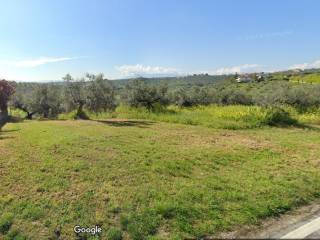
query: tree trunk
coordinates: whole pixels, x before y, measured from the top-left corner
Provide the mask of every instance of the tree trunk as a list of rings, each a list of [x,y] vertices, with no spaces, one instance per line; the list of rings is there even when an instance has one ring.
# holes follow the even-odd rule
[[[82,118],[81,117],[83,113],[83,104],[79,104],[79,106],[77,110],[77,114],[76,114],[78,118]]]
[[[49,115],[48,111],[44,111],[43,116],[45,119],[48,119]]]
[[[25,118],[28,120],[32,120],[33,116],[36,112],[27,112],[26,111],[27,115]]]
[[[83,103],[79,103],[79,104],[76,115],[76,119],[87,120],[88,120],[88,117],[83,110],[84,103],[83,105]]]
[[[8,113],[8,109],[6,108],[2,109],[0,109],[0,132],[2,128],[5,124],[6,124],[9,118]]]

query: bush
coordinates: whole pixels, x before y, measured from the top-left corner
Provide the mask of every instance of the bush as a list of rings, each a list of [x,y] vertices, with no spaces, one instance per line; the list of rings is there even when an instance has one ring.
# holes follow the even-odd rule
[[[298,124],[298,121],[295,119],[291,117],[290,113],[281,108],[274,107],[267,110],[265,120],[265,124],[272,126],[283,125],[294,125]]]

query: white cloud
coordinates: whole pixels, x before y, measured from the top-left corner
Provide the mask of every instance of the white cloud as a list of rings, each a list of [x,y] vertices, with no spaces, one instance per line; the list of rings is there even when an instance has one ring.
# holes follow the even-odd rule
[[[119,71],[121,76],[129,77],[130,76],[152,76],[159,75],[180,76],[193,74],[197,74],[208,73],[211,75],[219,75],[239,73],[243,73],[258,72],[262,71],[262,66],[257,64],[245,64],[236,66],[221,68],[213,70],[202,71],[186,72],[182,72],[175,68],[170,68],[155,66],[147,66],[139,64],[134,65],[124,65],[115,67]]]
[[[316,61],[309,63],[307,63],[295,64],[289,67],[289,69],[303,69],[301,70],[305,69],[318,68],[320,68],[320,60],[316,60]]]
[[[119,71],[122,76],[126,76],[145,75],[176,75],[180,72],[175,68],[171,68],[156,66],[146,66],[141,64],[138,64],[134,65],[126,65],[118,66],[116,67],[117,71]]]
[[[261,71],[261,67],[263,66],[256,64],[243,64],[245,65],[241,65],[230,67],[221,68],[211,71],[209,71],[209,74],[216,75],[232,74],[237,73],[242,73],[257,72]]]
[[[61,62],[75,59],[77,58],[65,57],[60,57],[56,58],[50,57],[41,57],[39,58],[34,59],[16,60],[0,60],[0,64],[14,67],[25,68],[32,68],[47,64],[52,63]]]
[[[254,40],[261,39],[272,38],[283,37],[294,34],[293,33],[293,31],[289,30],[284,30],[286,31],[273,32],[261,33],[257,34],[247,35],[239,37],[237,38],[240,40]]]

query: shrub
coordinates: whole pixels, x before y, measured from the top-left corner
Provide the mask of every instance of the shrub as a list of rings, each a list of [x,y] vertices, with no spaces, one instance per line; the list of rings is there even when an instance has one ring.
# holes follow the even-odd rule
[[[295,125],[299,122],[297,120],[291,117],[290,113],[281,108],[275,107],[274,107],[267,110],[265,120],[265,124],[272,126],[283,125]]]

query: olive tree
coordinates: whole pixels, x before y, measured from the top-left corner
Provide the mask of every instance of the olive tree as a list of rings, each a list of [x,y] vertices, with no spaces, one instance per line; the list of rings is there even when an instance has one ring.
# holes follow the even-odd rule
[[[207,87],[202,87],[194,86],[196,87],[188,88],[184,87],[176,90],[171,94],[171,102],[181,107],[187,107],[197,105],[206,105],[218,102],[216,89]]]
[[[43,84],[45,83],[37,84],[32,84],[18,83],[17,86],[16,91],[12,98],[11,103],[12,107],[19,109],[26,113],[26,119],[31,120],[35,114],[37,114],[45,118],[49,118],[56,117],[61,111],[61,104],[62,106],[61,98],[61,94],[58,86],[51,84]]]
[[[63,79],[65,82],[65,89],[64,93],[66,105],[66,109],[69,111],[76,109],[76,114],[75,118],[83,119],[87,118],[85,114],[83,109],[85,105],[87,100],[87,96],[85,90],[85,82],[83,78],[78,80],[76,80],[69,74],[67,74]]]
[[[12,97],[11,104],[12,107],[18,109],[22,111],[26,114],[25,118],[30,120],[34,117],[32,116],[37,113],[37,108],[35,100],[35,86],[30,84],[22,83],[18,83],[16,87],[16,89],[15,93]]]
[[[160,105],[165,105],[168,103],[167,92],[168,88],[165,84],[161,84],[157,86],[153,86],[146,83],[145,80],[140,78],[141,79],[136,79],[128,82],[125,87],[125,91],[122,97],[125,102],[126,103],[130,106],[135,107],[143,106],[150,110],[154,109],[157,104]]]
[[[103,74],[94,75],[92,74],[87,74],[85,78],[77,79],[75,80],[69,73],[63,78],[66,84],[65,87],[65,98],[68,112],[69,111],[76,109],[76,113],[75,118],[80,119],[88,119],[83,109],[86,108],[94,112],[99,112],[104,111],[115,108],[115,91],[113,86],[110,81],[103,78]]]
[[[44,118],[53,118],[57,116],[61,111],[61,99],[60,92],[57,86],[52,84],[40,84],[36,89],[34,96],[34,108],[36,112]]]
[[[94,75],[92,74],[87,74],[86,79],[87,77],[88,83],[86,89],[87,94],[87,98],[86,105],[88,109],[94,112],[100,112],[114,109],[116,105],[115,100],[115,89],[112,83],[108,80],[103,78],[103,74]]]

